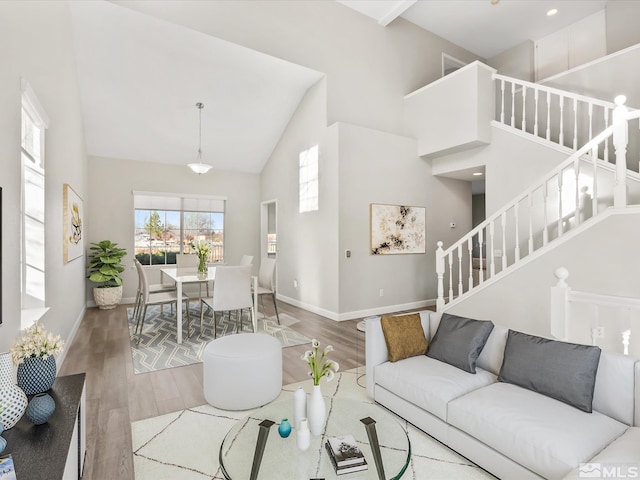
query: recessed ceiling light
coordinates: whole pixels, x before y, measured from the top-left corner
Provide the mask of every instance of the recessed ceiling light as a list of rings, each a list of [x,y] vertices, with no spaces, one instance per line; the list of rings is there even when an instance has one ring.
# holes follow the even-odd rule
[[[491,0],[491,4],[493,5],[497,5],[498,4],[500,0]]]
[[[547,11],[546,15],[550,17],[556,15],[558,13],[558,9],[554,8]]]
[[[481,172],[475,172],[471,174],[474,176],[480,176],[484,174]]]

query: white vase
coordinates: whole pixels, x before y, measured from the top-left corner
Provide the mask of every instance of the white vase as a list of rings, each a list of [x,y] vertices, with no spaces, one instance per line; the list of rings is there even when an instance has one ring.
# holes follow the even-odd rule
[[[27,407],[28,402],[25,394],[22,389],[15,384],[12,363],[10,353],[0,354],[0,404],[5,410],[0,415],[0,423],[6,431],[13,427],[23,415]]]
[[[312,435],[317,436],[321,435],[323,431],[326,419],[326,405],[320,389],[320,385],[314,385],[313,390],[309,398],[307,405],[307,417],[310,431]]]
[[[301,419],[306,418],[307,402],[307,396],[303,388],[299,387],[294,394],[294,421],[293,425],[296,430]]]
[[[310,444],[310,433],[307,418],[302,417],[300,420],[299,424],[296,429],[296,443],[299,450],[305,451],[309,448]]]

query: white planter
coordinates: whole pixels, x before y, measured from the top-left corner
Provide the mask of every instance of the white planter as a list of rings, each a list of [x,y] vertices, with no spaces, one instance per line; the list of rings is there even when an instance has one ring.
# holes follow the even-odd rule
[[[100,309],[112,309],[116,307],[120,302],[122,298],[123,286],[112,287],[102,288],[94,287],[93,292],[94,300],[96,305]]]

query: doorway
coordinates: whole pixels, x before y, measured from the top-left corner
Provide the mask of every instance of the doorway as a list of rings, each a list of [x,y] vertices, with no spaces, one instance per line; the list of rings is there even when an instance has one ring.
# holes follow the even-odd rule
[[[266,257],[271,258],[277,258],[277,199],[272,200],[261,202],[260,256],[260,258]]]

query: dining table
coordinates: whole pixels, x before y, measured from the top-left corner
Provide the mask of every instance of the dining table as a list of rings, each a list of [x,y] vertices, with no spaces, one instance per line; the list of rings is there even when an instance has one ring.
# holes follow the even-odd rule
[[[182,330],[182,309],[183,287],[184,284],[208,281],[215,282],[215,276],[216,266],[209,266],[207,272],[198,272],[197,268],[187,267],[166,267],[161,269],[161,275],[165,275],[175,282],[176,286],[177,301],[176,314],[177,341],[180,345],[183,339]],[[254,313],[252,318],[253,332],[257,331],[257,301],[258,297],[257,290],[257,277],[252,275],[251,280],[253,288],[253,307]]]

